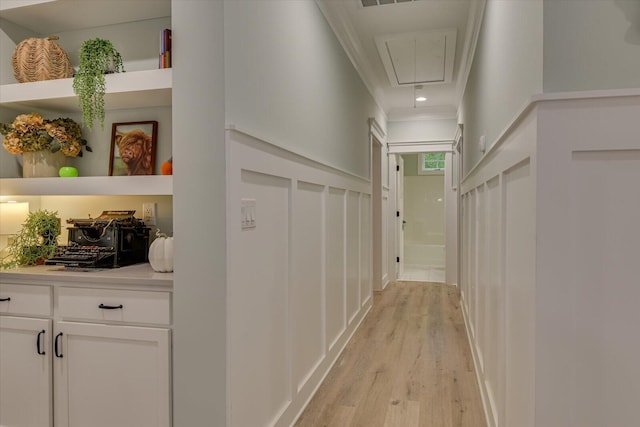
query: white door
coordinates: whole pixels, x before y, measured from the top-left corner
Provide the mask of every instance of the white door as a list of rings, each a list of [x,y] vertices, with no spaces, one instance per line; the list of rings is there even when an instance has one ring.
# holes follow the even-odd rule
[[[56,322],[54,343],[55,427],[169,427],[171,423],[170,407],[170,333],[168,329],[78,323],[74,322]]]
[[[23,427],[50,427],[52,421],[51,410],[52,406],[51,391],[51,321],[47,319],[40,319],[0,316],[0,426]]]
[[[404,253],[404,173],[404,161],[401,155],[396,155],[397,165],[396,174],[397,216],[397,255],[398,262],[397,263],[397,273],[396,277],[400,280],[403,273]]]

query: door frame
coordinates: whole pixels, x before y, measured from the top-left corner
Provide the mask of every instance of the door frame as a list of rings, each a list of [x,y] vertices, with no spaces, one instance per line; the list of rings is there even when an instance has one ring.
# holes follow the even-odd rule
[[[371,265],[373,290],[376,291],[382,290],[386,284],[383,280],[382,275],[382,262],[388,262],[382,259],[382,246],[388,242],[383,242],[382,221],[382,174],[383,170],[382,165],[383,159],[386,159],[386,155],[383,155],[383,149],[386,145],[386,135],[379,123],[372,116],[369,121],[370,168],[372,215],[372,248]]]
[[[455,148],[456,140],[438,140],[436,141],[412,142],[387,142],[388,154],[398,157],[403,154],[416,154],[432,152],[444,152],[450,157],[456,152]],[[459,180],[453,180],[453,191],[455,195],[450,202],[454,202],[456,206],[455,228],[457,233],[454,243],[457,247],[457,257],[454,274],[458,277],[445,277],[446,283],[455,284],[459,281],[460,261],[460,243],[459,245],[460,234],[459,230],[460,226],[460,213],[459,192],[457,188]],[[396,256],[399,257],[402,255],[396,246]],[[445,188],[445,199],[449,193],[449,188]],[[445,216],[445,221],[450,221],[453,219]],[[445,248],[448,240],[445,235]],[[451,173],[453,172],[445,169],[445,173]],[[400,258],[400,264],[403,264],[404,260]],[[458,175],[461,170],[458,167]],[[398,240],[402,239],[399,235]],[[452,162],[447,163],[452,165]],[[445,229],[447,228],[445,223]]]

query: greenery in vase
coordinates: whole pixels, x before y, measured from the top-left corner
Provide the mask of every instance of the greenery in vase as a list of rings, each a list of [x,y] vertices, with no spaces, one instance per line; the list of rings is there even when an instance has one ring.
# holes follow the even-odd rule
[[[105,74],[115,72],[125,72],[120,53],[113,47],[111,41],[98,38],[83,42],[80,51],[80,60],[78,72],[74,75],[73,90],[78,95],[82,114],[82,122],[90,131],[93,127],[93,123],[97,120],[103,129],[105,114],[104,108],[105,80]]]
[[[29,214],[22,228],[8,246],[9,255],[1,261],[0,265],[3,269],[12,268],[18,266],[29,266],[41,264],[45,260],[52,257],[55,253],[57,246],[57,237],[60,233],[61,229],[61,223],[56,211],[38,210]]]

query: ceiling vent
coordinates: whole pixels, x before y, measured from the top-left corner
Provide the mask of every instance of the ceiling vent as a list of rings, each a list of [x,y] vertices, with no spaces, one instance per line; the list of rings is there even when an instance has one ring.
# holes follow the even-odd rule
[[[367,7],[385,5],[399,3],[405,3],[414,1],[416,0],[360,0],[361,3],[363,7]]]
[[[456,29],[441,30],[398,34],[378,37],[375,38],[378,51],[392,86],[397,87],[425,84],[450,83],[452,81],[456,42]]]

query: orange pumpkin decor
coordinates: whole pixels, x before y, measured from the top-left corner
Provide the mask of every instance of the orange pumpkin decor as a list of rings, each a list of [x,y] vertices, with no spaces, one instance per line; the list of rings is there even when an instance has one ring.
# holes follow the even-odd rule
[[[161,164],[161,174],[164,175],[172,175],[172,159],[170,159]]]

